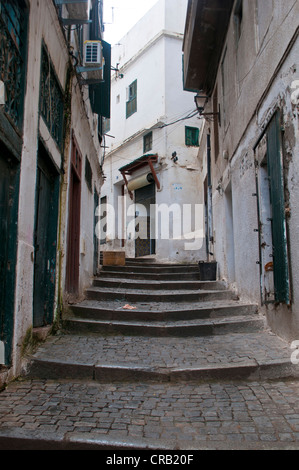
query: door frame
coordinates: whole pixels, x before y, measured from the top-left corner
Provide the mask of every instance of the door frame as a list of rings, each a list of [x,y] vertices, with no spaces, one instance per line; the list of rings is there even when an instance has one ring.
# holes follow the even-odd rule
[[[37,162],[36,197],[35,210],[34,251],[35,249],[34,264],[34,281],[33,304],[33,327],[40,327],[53,324],[54,318],[54,310],[56,286],[56,273],[57,251],[58,230],[59,208],[60,182],[60,173],[41,139],[39,139],[38,147]],[[50,190],[49,209],[47,225],[45,254],[46,259],[40,261],[46,266],[45,283],[40,292],[38,292],[37,275],[37,259],[38,248],[37,244],[38,238],[39,207],[40,199],[39,185],[40,181],[38,177],[42,172],[46,178],[51,184]],[[36,312],[37,295],[43,295],[47,304],[47,314],[41,319],[41,314]]]
[[[73,131],[72,133],[71,165],[70,172],[69,199],[68,224],[68,239],[67,252],[66,275],[66,291],[70,294],[78,295],[79,290],[80,253],[81,221],[81,189],[82,185],[81,181],[82,171],[82,167],[83,157]]]
[[[15,292],[16,269],[17,263],[18,216],[19,200],[20,170],[20,161],[12,155],[2,141],[0,141],[0,152],[4,154],[3,160],[9,164],[13,173],[12,175],[13,183],[9,185],[14,188],[11,189],[10,198],[11,203],[10,208],[10,217],[5,255],[6,263],[4,285],[0,287],[2,291],[1,295],[4,312],[3,317],[0,321],[2,322],[0,333],[0,340],[4,349],[4,365],[9,367],[12,361],[14,322]]]
[[[262,305],[270,303],[280,303],[291,304],[291,292],[289,262],[289,255],[287,229],[287,223],[285,212],[284,172],[281,124],[281,114],[280,109],[276,108],[264,129],[253,149],[255,154],[256,184],[256,193],[252,195],[257,197],[258,228],[259,240],[259,257],[261,297]],[[264,248],[263,229],[265,222],[263,219],[263,206],[261,182],[261,175],[266,175],[261,170],[264,165],[267,171],[267,175],[270,207],[266,211],[270,211],[267,220],[271,225],[271,241],[272,249],[271,260],[265,266],[263,248]],[[274,292],[271,298],[267,300],[264,287],[264,280],[267,275],[267,271],[272,272],[274,287]],[[273,211],[273,205],[277,208]],[[258,151],[263,146],[261,152]]]
[[[152,229],[152,222],[153,224],[151,206],[156,203],[156,186],[154,182],[152,184],[139,189],[135,190],[135,207],[137,208],[138,204],[143,205],[143,202],[146,202],[150,204],[149,210],[147,212],[147,220],[146,224],[147,236],[146,242],[148,242],[149,246],[149,253],[138,254],[138,243],[140,246],[140,237],[135,236],[135,258],[152,255],[156,254],[156,240],[151,238],[151,233],[156,233]],[[149,195],[143,196],[139,196],[142,190],[149,192]],[[136,220],[140,216],[136,214]],[[146,217],[143,213],[141,217]],[[145,206],[143,207],[147,210]],[[137,222],[136,229],[138,225]]]

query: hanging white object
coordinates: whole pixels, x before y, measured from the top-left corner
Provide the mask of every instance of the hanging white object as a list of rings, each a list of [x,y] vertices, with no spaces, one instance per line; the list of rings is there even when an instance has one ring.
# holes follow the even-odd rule
[[[154,178],[152,174],[150,173],[145,175],[144,175],[132,180],[128,183],[128,189],[129,191],[133,191],[149,185],[153,183],[154,182]]]

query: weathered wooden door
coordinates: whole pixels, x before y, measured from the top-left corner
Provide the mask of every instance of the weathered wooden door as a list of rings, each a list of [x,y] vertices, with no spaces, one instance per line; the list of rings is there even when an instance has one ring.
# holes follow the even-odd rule
[[[19,171],[18,166],[14,164],[2,147],[0,150],[0,332],[1,352],[0,363],[9,365],[11,359],[14,317],[14,299],[15,277],[16,251],[18,204]]]
[[[47,159],[45,152],[40,150],[38,159],[36,197],[35,235],[34,242],[35,251],[34,274],[33,327],[40,327],[52,324],[54,312],[55,285],[56,275],[57,239],[58,209],[59,177]]]
[[[280,115],[278,111],[270,122],[263,135],[255,148],[256,152],[256,169],[259,224],[260,263],[261,283],[261,291],[263,303],[280,302],[288,304],[291,302],[288,254],[287,229],[285,210],[284,181],[280,121]]]
[[[272,230],[273,252],[274,281],[275,289],[275,298],[276,302],[284,302],[288,304],[290,300],[289,271],[288,258],[287,237],[285,211],[284,184],[281,144],[280,114],[277,112],[271,122],[267,134],[267,152],[268,168],[270,188],[270,197],[272,209]]]
[[[73,136],[72,156],[71,173],[70,177],[69,210],[68,246],[67,253],[66,289],[69,294],[77,294],[79,287],[80,250],[80,234],[81,212],[81,184],[82,162],[82,156],[79,150],[75,137]]]
[[[96,275],[98,270],[99,264],[99,240],[97,234],[96,228],[97,224],[97,212],[99,204],[99,195],[96,189],[94,191],[94,267],[93,272],[94,270],[94,275]]]
[[[9,170],[5,161],[1,157],[0,159],[0,231],[0,287],[1,291],[0,298],[0,341],[4,341],[5,333],[4,329],[5,319],[5,295],[6,291],[5,287],[6,281],[7,259],[8,254],[7,251],[8,234],[9,216]]]

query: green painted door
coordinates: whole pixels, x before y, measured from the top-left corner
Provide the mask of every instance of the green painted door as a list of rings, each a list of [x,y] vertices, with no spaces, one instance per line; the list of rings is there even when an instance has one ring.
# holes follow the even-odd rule
[[[280,120],[280,113],[277,112],[271,122],[267,132],[267,152],[268,170],[270,189],[270,195],[272,214],[272,232],[273,254],[274,283],[275,291],[275,301],[290,304],[290,296],[289,273],[288,258],[287,237],[285,213],[284,183],[281,139]]]
[[[37,173],[36,204],[35,237],[34,289],[33,316],[33,327],[40,327],[52,324],[54,312],[55,284],[56,278],[57,234],[59,178],[45,156],[44,152],[40,152],[39,157]]]
[[[99,195],[96,189],[94,191],[94,267],[93,272],[94,270],[94,275],[96,275],[98,270],[99,264],[99,240],[97,236],[96,225],[97,227],[97,215],[96,217],[98,207],[99,205]]]
[[[7,158],[5,150],[1,147],[0,154],[0,340],[2,344],[2,352],[4,348],[4,358],[0,361],[9,366],[11,361],[12,343],[14,319],[14,301],[15,279],[16,250],[18,204],[18,198],[19,176],[18,165],[14,165],[11,158]]]

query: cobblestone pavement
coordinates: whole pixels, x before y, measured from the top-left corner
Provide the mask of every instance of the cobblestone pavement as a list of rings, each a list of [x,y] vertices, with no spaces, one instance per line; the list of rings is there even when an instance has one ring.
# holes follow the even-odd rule
[[[215,336],[179,338],[171,337],[166,338],[121,336],[96,336],[64,335],[49,338],[46,344],[39,348],[36,357],[57,361],[61,360],[65,362],[69,361],[85,364],[95,364],[99,363],[105,365],[115,364],[120,365],[159,368],[206,366],[217,364],[241,364],[248,360],[264,363],[268,361],[281,360],[290,361],[291,350],[288,344],[269,332],[264,331],[259,333],[230,334]]]
[[[32,436],[43,440],[50,439],[78,442],[82,439],[100,445],[104,442],[119,442],[123,439],[127,445],[145,446],[172,449],[290,449],[299,449],[299,381],[226,382],[205,384],[147,384],[143,383],[129,384],[98,384],[94,382],[34,380],[23,379],[10,384],[7,389],[0,394],[0,448],[6,448],[1,436]]]

